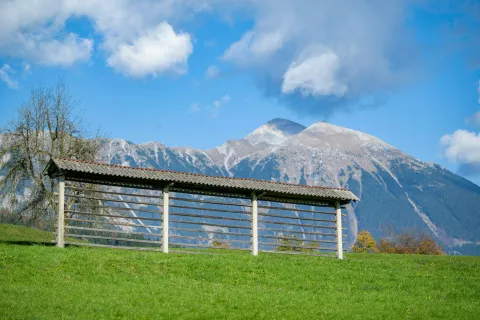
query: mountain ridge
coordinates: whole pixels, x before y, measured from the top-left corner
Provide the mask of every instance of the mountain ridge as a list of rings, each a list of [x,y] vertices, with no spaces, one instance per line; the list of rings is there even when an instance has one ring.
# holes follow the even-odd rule
[[[169,147],[158,142],[152,142],[135,145],[121,139],[105,140],[99,160],[111,163],[215,175],[269,180],[332,187],[348,188],[362,200],[346,208],[348,224],[348,243],[352,245],[360,229],[367,229],[377,238],[391,231],[399,232],[404,228],[415,228],[431,233],[452,253],[459,252],[480,254],[480,209],[475,208],[480,201],[480,187],[436,164],[423,162],[371,135],[320,121],[306,128],[287,119],[275,119],[264,124],[242,139],[228,140],[218,147],[206,150],[184,147]]]

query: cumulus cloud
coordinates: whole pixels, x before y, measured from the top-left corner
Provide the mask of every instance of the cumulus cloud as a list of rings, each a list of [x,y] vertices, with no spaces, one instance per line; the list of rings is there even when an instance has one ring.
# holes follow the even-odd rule
[[[299,62],[294,61],[288,68],[283,77],[282,92],[288,94],[298,90],[305,96],[321,96],[330,95],[343,96],[349,88],[339,80],[337,74],[341,64],[337,55],[329,50],[327,52],[317,53],[307,57]]]
[[[168,71],[180,74],[185,73],[187,69],[187,60],[193,49],[190,37],[187,33],[176,33],[168,23],[163,22],[154,29],[149,31],[144,35],[136,39],[130,44],[124,43],[118,46],[118,49],[108,58],[107,63],[111,66],[125,74],[135,77],[143,77],[150,75],[156,76],[161,73]]]
[[[48,66],[55,65],[67,66],[82,60],[86,60],[90,57],[93,46],[93,39],[82,38],[75,34],[63,32],[65,22],[69,16],[76,12],[66,4],[69,2],[46,0],[41,2],[26,0],[24,1],[9,1],[2,3],[2,10],[0,10],[0,19],[2,26],[0,30],[0,55],[5,55],[23,59],[29,62]]]
[[[72,33],[70,33],[62,39],[23,39],[21,57],[41,65],[50,66],[69,66],[78,61],[87,61],[91,55],[93,47],[93,40],[81,38]]]
[[[87,0],[81,1],[59,0],[23,0],[2,2],[0,13],[0,55],[18,58],[30,64],[37,64],[49,66],[67,66],[90,59],[94,49],[104,50],[107,58],[107,64],[123,73],[137,77],[151,75],[155,76],[163,72],[185,73],[187,66],[187,58],[191,54],[193,45],[189,34],[182,32],[175,32],[171,24],[165,21],[180,21],[183,17],[188,18],[191,14],[208,9],[208,1],[179,0],[175,1],[167,0],[125,0],[121,1],[109,0]],[[84,18],[91,23],[95,34],[84,36],[67,31],[68,20],[73,18],[80,19]]]
[[[8,64],[4,64],[0,69],[0,80],[2,80],[8,87],[13,89],[17,89],[19,85],[17,81],[12,78],[12,77],[16,72]]]
[[[95,50],[102,51],[99,57],[106,57],[107,65],[124,74],[135,77],[158,76],[163,73],[186,73],[188,66],[188,59],[193,51],[193,35],[181,30],[182,23],[201,12],[216,12],[234,25],[238,11],[253,22],[253,27],[225,48],[222,62],[231,63],[253,74],[260,88],[268,95],[275,96],[300,112],[305,111],[324,114],[356,104],[366,96],[371,97],[391,89],[411,76],[412,64],[416,63],[415,49],[406,26],[412,4],[425,1],[413,0],[363,0],[309,1],[287,0],[232,0],[227,2],[218,0],[42,0],[3,0],[0,12],[0,56],[16,57],[32,65],[67,66],[90,59]],[[94,31],[84,36],[67,29],[72,19],[86,19]],[[218,77],[218,69],[211,65],[204,77]],[[204,45],[212,45],[216,39],[209,39]]]
[[[444,154],[447,159],[448,160],[453,163],[457,163],[460,165],[460,169],[463,173],[472,174],[480,173],[479,169],[477,172],[476,168],[480,169],[480,137],[480,133],[471,132],[466,130],[457,130],[452,134],[448,134],[443,136],[440,141],[441,145],[444,149]]]
[[[250,64],[252,58],[257,61],[268,57],[280,49],[283,45],[283,33],[279,31],[263,32],[249,31],[238,41],[234,43],[228,48],[224,54],[224,59],[234,61],[241,64]]]
[[[251,6],[249,12],[253,12],[255,23],[252,29],[225,50],[223,59],[255,73],[260,87],[269,95],[277,97],[297,110],[323,114],[331,112],[336,108],[360,101],[363,96],[371,96],[391,88],[409,77],[409,64],[415,63],[411,41],[405,27],[407,12],[412,1],[397,0],[387,1],[350,1],[346,0],[328,1],[263,0],[250,2]]]

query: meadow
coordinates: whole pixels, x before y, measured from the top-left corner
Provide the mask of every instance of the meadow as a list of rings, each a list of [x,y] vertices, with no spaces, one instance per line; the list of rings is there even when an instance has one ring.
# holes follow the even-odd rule
[[[480,319],[480,257],[365,254],[347,254],[345,261],[321,257],[262,253],[256,258],[245,252],[220,251],[197,254],[151,252],[79,247],[57,248],[52,245],[53,235],[44,231],[9,225],[0,225],[0,319],[121,319],[125,318],[146,319],[319,319],[323,318],[358,319]]]

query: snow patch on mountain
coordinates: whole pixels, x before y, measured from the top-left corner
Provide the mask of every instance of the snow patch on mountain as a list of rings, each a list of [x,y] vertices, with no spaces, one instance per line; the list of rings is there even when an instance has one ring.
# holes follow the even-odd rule
[[[199,173],[270,180],[313,185],[349,188],[362,199],[361,203],[346,206],[348,235],[347,242],[352,245],[360,229],[367,229],[377,236],[381,236],[381,225],[393,226],[399,230],[404,227],[417,227],[430,232],[447,246],[453,245],[459,247],[464,244],[477,244],[480,239],[474,226],[478,219],[478,211],[475,206],[461,204],[479,202],[480,189],[436,164],[423,162],[370,135],[324,122],[315,123],[307,128],[289,120],[275,119],[261,126],[243,139],[227,141],[220,146],[209,150],[203,150],[181,147],[169,147],[158,142],[134,144],[122,139],[104,139],[98,160],[114,164]],[[145,231],[156,233],[156,229]],[[455,213],[449,208],[455,207]]]
[[[219,151],[223,156],[224,154],[223,164],[225,169],[229,175],[230,176],[232,176],[232,172],[228,169],[230,169],[230,160],[235,154],[235,149],[233,148],[229,148],[227,143],[226,143],[216,149]]]
[[[245,137],[252,145],[256,145],[263,142],[272,145],[278,145],[282,143],[290,137],[300,132],[306,128],[299,124],[289,120],[277,118],[268,122],[261,126]]]
[[[399,181],[397,177],[393,174],[391,170],[390,170],[374,157],[372,155],[371,158],[372,160],[383,168],[396,182],[400,187],[401,188],[403,188],[402,184]]]
[[[434,234],[435,234],[436,237],[440,237],[439,229],[438,228],[430,219],[425,213],[420,210],[410,197],[406,191],[405,193],[407,199],[412,206],[414,210],[420,217]]]

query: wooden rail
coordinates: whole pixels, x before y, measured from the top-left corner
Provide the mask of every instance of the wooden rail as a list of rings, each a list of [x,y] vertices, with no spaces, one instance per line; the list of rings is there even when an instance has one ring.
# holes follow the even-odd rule
[[[343,257],[343,245],[346,235],[342,234],[341,217],[346,215],[340,212],[341,208],[337,205],[334,212],[265,205],[266,202],[307,205],[311,207],[332,207],[326,203],[279,201],[275,198],[266,198],[262,192],[252,192],[250,204],[219,201],[210,198],[206,199],[189,198],[169,195],[170,188],[168,184],[163,190],[161,196],[135,193],[100,190],[85,190],[76,187],[66,186],[70,190],[79,194],[64,193],[64,198],[92,200],[100,203],[71,203],[72,208],[64,208],[63,213],[70,214],[62,219],[66,224],[58,223],[57,244],[60,238],[68,237],[88,240],[88,242],[62,241],[62,243],[75,245],[110,248],[115,247],[123,249],[158,251],[167,252],[175,247],[207,249],[250,250],[255,256],[260,252],[271,252],[287,254],[303,254],[315,256]],[[96,239],[123,242],[120,246],[99,243],[95,243]],[[82,192],[105,195],[118,196],[119,200],[106,197],[82,195]],[[132,208],[116,206],[107,202],[139,206],[141,208]],[[312,214],[306,217],[288,215],[287,212]],[[288,230],[292,227],[297,228],[312,228],[312,231]],[[155,247],[136,247],[134,243],[155,245]],[[120,219],[144,221],[148,224],[125,221],[114,221]],[[148,198],[161,199],[162,203],[149,202]],[[304,236],[319,236],[327,238],[309,239]],[[153,206],[159,210],[142,208],[141,206]],[[153,225],[147,221],[159,221],[161,225]],[[129,215],[115,214],[116,210],[123,211]],[[91,210],[105,210],[107,213],[95,212],[87,212]],[[336,217],[333,219],[325,219],[320,215]],[[123,235],[139,236],[136,238],[120,237]],[[203,226],[217,229],[205,230]],[[215,246],[215,241],[220,241],[221,245]],[[330,256],[321,251],[331,251]],[[140,202],[135,198],[148,199]],[[147,217],[146,214],[153,214],[155,217]],[[321,244],[330,244],[335,245],[330,247]],[[133,228],[131,231],[121,227]],[[123,200],[119,197],[131,197]],[[258,224],[262,224],[262,228],[258,228]],[[151,229],[155,230],[152,232],[145,232]],[[186,218],[179,221],[178,217]],[[311,223],[303,224],[304,220]],[[129,212],[138,214],[133,216]]]

